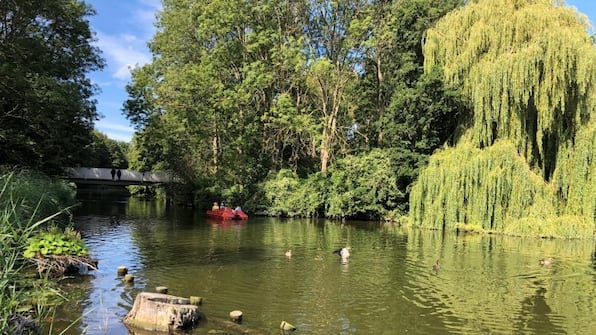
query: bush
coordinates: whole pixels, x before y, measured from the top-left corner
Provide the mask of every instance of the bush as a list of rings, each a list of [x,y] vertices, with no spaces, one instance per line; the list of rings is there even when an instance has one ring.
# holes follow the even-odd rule
[[[24,170],[10,171],[6,168],[0,168],[0,190],[3,190],[3,194],[0,198],[0,209],[10,209],[6,214],[10,214],[13,220],[28,221],[26,220],[39,221],[61,211],[62,221],[68,221],[70,212],[67,210],[77,202],[75,200],[76,188],[60,180],[54,180],[39,172],[28,170]]]
[[[263,187],[267,204],[265,211],[267,215],[276,216],[299,217],[317,217],[324,209],[327,180],[321,173],[312,174],[306,179],[300,179],[296,173],[286,169],[282,169],[276,174],[274,179],[269,180],[264,183]]]
[[[12,172],[0,168],[0,334],[15,334],[24,333],[33,326],[37,327],[38,323],[32,321],[28,316],[40,319],[47,310],[46,306],[39,306],[32,308],[31,301],[37,301],[37,305],[44,304],[43,300],[33,297],[46,296],[44,293],[52,291],[51,283],[42,278],[31,285],[32,279],[25,280],[23,272],[26,266],[31,264],[23,256],[28,245],[41,228],[48,225],[62,217],[62,221],[68,217],[65,213],[67,206],[74,203],[74,190],[61,182],[51,180],[42,174],[27,170]]]
[[[327,217],[358,217],[368,219],[384,217],[389,215],[393,217],[404,215],[407,211],[409,187],[415,177],[423,157],[410,152],[394,149],[375,149],[369,152],[356,156],[349,156],[336,162],[329,170],[330,176],[329,180]]]
[[[349,156],[338,161],[330,167],[327,175],[315,173],[306,178],[299,178],[297,174],[287,169],[281,170],[271,179],[265,182],[262,187],[265,201],[260,205],[265,208],[265,213],[272,216],[305,217],[323,216],[337,218],[359,218],[368,219],[391,218],[398,219],[408,211],[409,187],[413,180],[424,157],[408,152],[395,149],[375,149],[370,152],[355,156]]]

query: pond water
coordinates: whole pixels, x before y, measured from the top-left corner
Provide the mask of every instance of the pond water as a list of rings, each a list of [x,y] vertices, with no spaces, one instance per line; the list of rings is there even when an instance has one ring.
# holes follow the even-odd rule
[[[461,236],[368,222],[341,222],[321,220],[294,220],[251,217],[246,223],[220,223],[208,220],[202,211],[166,207],[162,204],[131,199],[118,201],[105,199],[85,202],[76,214],[76,224],[94,257],[99,258],[99,270],[77,279],[62,283],[71,300],[54,317],[54,334],[80,318],[66,334],[145,334],[128,330],[121,321],[130,309],[138,292],[147,291],[154,292],[156,286],[168,286],[170,295],[203,297],[202,312],[208,317],[226,319],[232,310],[241,310],[244,314],[242,325],[263,334],[280,334],[280,322],[286,321],[299,328],[294,334],[468,334],[482,333],[514,334],[584,334],[596,329],[596,260],[594,241],[571,241],[471,235]],[[134,285],[125,285],[117,275],[117,266],[128,266],[135,279]],[[344,264],[332,251],[347,244],[352,248],[350,260]],[[208,320],[190,334],[208,334],[212,324]],[[552,265],[541,266],[538,259],[552,257]],[[440,260],[441,268],[435,272],[432,267],[436,260]],[[288,249],[292,249],[292,257],[284,256]]]

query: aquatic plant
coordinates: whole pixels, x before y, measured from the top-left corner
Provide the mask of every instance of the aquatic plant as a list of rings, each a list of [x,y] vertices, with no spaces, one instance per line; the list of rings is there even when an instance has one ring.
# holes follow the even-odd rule
[[[70,228],[69,228],[62,232],[52,229],[51,231],[40,234],[29,239],[28,244],[23,253],[24,258],[47,257],[54,255],[84,256],[90,254],[79,234]]]

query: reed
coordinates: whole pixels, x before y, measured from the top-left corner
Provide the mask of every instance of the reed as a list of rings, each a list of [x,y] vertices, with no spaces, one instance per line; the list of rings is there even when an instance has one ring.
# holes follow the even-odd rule
[[[26,277],[27,269],[33,264],[24,258],[23,253],[33,236],[37,235],[41,229],[58,220],[65,217],[66,207],[61,207],[69,202],[73,202],[74,198],[66,186],[60,186],[58,182],[54,182],[40,174],[28,171],[8,172],[4,170],[0,177],[0,334],[16,334],[36,332],[40,325],[38,321],[48,313],[48,293],[56,293],[49,280]]]

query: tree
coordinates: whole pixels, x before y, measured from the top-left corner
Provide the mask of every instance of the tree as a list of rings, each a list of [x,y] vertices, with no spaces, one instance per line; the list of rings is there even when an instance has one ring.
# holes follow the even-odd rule
[[[320,160],[320,171],[325,173],[337,150],[338,141],[341,139],[340,126],[351,124],[350,116],[352,107],[346,93],[350,83],[358,80],[357,71],[362,55],[360,48],[363,36],[358,29],[352,30],[352,22],[365,12],[367,1],[359,0],[337,1],[313,0],[309,2],[308,23],[305,36],[308,49],[309,67],[307,71],[307,83],[315,100],[313,107],[317,113],[316,119],[320,121],[320,132],[317,137],[317,150]]]
[[[124,169],[128,168],[128,159],[127,157],[129,144],[126,142],[122,142],[110,139],[104,134],[96,130],[93,133],[93,142],[86,147],[85,150],[86,157],[84,161],[84,166],[90,167],[107,168],[116,167],[114,168]]]
[[[550,0],[482,0],[468,3],[465,7],[449,14],[428,32],[424,47],[426,71],[439,69],[447,83],[462,86],[464,94],[472,102],[473,118],[460,124],[467,129],[455,146],[432,156],[430,166],[422,173],[411,194],[410,215],[415,223],[450,229],[461,223],[477,225],[484,229],[507,233],[573,237],[593,235],[596,210],[596,168],[592,163],[596,157],[596,69],[596,47],[587,32],[587,21],[571,8],[562,6]]]
[[[0,2],[0,164],[27,166],[53,172],[63,167],[74,165],[82,160],[84,147],[91,142],[93,125],[98,116],[92,96],[96,89],[86,76],[87,72],[100,69],[104,66],[98,49],[90,44],[94,39],[85,16],[94,14],[92,8],[83,2],[68,0],[45,1],[41,0],[15,1]]]
[[[150,168],[147,164],[174,171],[191,182],[210,177],[215,187],[219,185],[249,185],[262,172],[260,167],[263,130],[260,121],[263,111],[269,108],[272,97],[269,87],[273,85],[268,64],[268,49],[271,42],[266,28],[270,21],[262,19],[261,7],[268,5],[243,1],[214,1],[209,3],[193,1],[166,0],[158,20],[158,32],[149,44],[155,57],[153,62],[133,72],[133,82],[127,87],[130,97],[125,104],[125,113],[138,127],[140,131],[134,146],[144,145],[148,148],[135,148],[136,153],[146,152],[147,157],[137,156],[146,168]]]
[[[364,60],[364,72],[360,85],[361,107],[358,118],[365,127],[366,137],[371,139],[373,146],[384,147],[399,147],[421,153],[427,154],[439,147],[452,136],[454,121],[458,119],[458,115],[465,110],[458,98],[457,90],[445,86],[442,82],[442,77],[432,73],[425,75],[423,68],[424,58],[422,50],[422,43],[427,29],[431,28],[440,18],[450,11],[462,5],[463,1],[455,0],[437,2],[429,0],[403,0],[390,3],[378,0],[365,21],[368,26],[369,36],[365,43],[367,51]],[[438,124],[445,130],[439,132],[434,129]],[[436,138],[422,138],[431,136]]]

